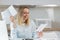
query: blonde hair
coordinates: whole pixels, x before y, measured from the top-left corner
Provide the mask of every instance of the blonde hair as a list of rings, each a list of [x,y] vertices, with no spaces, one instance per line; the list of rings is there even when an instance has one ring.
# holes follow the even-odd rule
[[[30,9],[27,7],[20,7],[17,15],[18,24],[21,25],[22,25],[22,17],[23,11],[25,8]],[[29,25],[29,17],[25,22],[26,25]]]

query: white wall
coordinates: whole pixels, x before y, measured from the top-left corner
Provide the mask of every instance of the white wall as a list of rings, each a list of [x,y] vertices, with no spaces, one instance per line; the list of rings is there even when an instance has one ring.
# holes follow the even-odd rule
[[[60,22],[60,7],[56,8],[54,8],[54,10],[55,16],[54,14],[55,18],[55,21]]]
[[[38,5],[51,4],[58,4],[59,5],[60,4],[60,0],[0,0],[0,5]]]
[[[60,7],[56,7],[55,9],[54,7],[54,14],[55,22],[52,22],[52,26],[55,27],[60,27]]]
[[[39,8],[30,8],[30,12],[31,18],[35,19],[33,18],[39,18],[43,19],[44,17],[44,19],[47,18],[48,18],[48,13],[46,12],[46,8],[41,8],[43,7]]]

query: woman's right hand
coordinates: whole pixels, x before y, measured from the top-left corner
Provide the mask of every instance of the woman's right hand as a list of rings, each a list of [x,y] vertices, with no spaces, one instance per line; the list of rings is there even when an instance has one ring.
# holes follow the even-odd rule
[[[10,20],[13,24],[13,27],[16,28],[16,25],[15,20],[13,16],[10,16]]]
[[[12,16],[10,16],[10,21],[14,23],[15,21],[14,17]]]

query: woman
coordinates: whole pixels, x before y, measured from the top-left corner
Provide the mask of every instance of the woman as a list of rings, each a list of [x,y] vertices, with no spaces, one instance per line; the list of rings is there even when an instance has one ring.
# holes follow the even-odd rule
[[[34,35],[36,35],[36,28],[37,28],[33,21],[33,20],[30,19],[29,14],[29,8],[27,7],[20,7],[19,10],[19,12],[17,16],[17,23],[14,19],[13,16],[10,17],[11,21],[13,24],[14,29],[15,30],[11,31],[11,33],[13,37],[22,38],[34,38]],[[41,32],[39,35],[42,34]]]

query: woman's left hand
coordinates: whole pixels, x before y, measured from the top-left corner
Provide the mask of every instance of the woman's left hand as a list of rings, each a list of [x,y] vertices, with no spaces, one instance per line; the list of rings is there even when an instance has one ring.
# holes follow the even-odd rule
[[[43,32],[38,32],[38,36],[39,38],[43,36]]]

